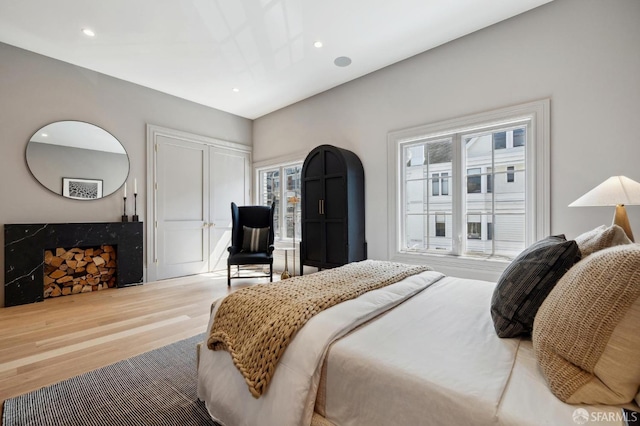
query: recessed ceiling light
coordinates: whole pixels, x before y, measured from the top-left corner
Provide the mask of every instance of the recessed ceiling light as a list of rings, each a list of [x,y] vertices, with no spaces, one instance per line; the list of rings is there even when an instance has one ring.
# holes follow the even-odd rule
[[[231,90],[234,92],[237,93],[241,90],[239,88],[235,87]]]
[[[88,28],[83,28],[82,30],[83,34],[84,34],[89,37],[93,37],[95,36],[95,32],[92,30]]]
[[[48,137],[48,134],[46,133],[42,133],[41,136],[44,137]]]
[[[352,62],[351,58],[344,56],[340,56],[342,57],[338,57],[334,60],[334,64],[339,67],[345,67],[349,66]]]
[[[313,47],[319,48],[323,47],[323,43],[320,41],[315,41],[313,45],[315,46]]]

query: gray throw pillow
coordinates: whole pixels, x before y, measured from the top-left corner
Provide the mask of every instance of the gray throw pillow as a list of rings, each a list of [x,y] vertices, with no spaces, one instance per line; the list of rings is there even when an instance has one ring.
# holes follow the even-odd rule
[[[548,237],[533,244],[518,255],[504,271],[497,283],[491,302],[491,313],[495,329],[499,337],[514,337],[531,334],[536,313],[545,299],[563,275],[577,262],[582,258],[576,241],[567,241],[564,235]]]
[[[269,227],[263,228],[251,228],[243,225],[243,240],[242,251],[247,252],[266,252],[268,247]]]

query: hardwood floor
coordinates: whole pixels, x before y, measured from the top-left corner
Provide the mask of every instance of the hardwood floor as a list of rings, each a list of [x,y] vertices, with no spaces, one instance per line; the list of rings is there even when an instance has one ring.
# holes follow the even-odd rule
[[[237,289],[266,281],[266,279],[234,280],[229,291],[225,275],[207,274],[147,283],[143,285],[48,299],[43,302],[0,309],[0,400],[2,404],[7,399],[180,340],[205,332],[211,304],[215,299]]]

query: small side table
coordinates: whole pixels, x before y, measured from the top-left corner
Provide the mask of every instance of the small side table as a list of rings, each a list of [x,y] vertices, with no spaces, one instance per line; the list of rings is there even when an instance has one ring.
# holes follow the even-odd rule
[[[295,263],[295,248],[293,247],[277,247],[276,250],[281,250],[285,252],[285,264],[284,269],[281,275],[282,280],[295,276],[295,265],[294,263],[293,274],[290,274],[288,270],[288,252],[291,251],[293,252],[294,260]]]

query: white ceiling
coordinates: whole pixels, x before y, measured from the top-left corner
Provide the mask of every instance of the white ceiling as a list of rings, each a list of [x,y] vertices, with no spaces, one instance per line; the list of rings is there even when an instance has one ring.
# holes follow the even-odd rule
[[[247,118],[253,119],[371,72],[541,5],[552,0],[99,0],[0,0],[0,41]],[[352,65],[340,68],[334,65],[334,59],[341,56],[352,58]],[[82,28],[91,28],[97,35],[91,39],[81,32]],[[324,46],[318,49],[312,45],[321,40]]]

